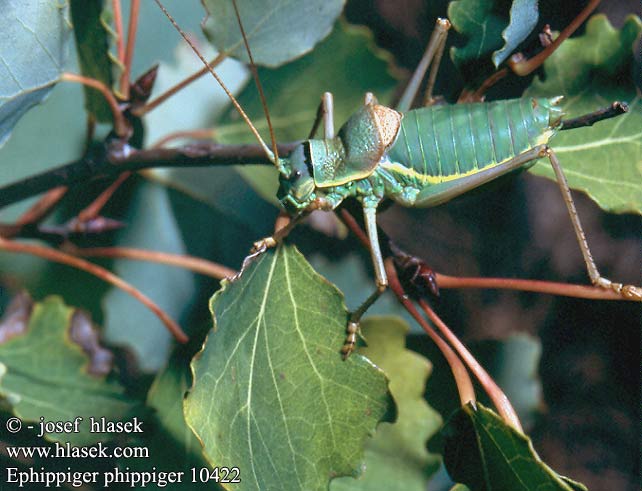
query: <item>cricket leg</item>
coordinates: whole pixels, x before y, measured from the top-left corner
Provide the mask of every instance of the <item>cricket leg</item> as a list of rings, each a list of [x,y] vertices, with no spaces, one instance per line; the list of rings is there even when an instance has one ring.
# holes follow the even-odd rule
[[[591,253],[575,207],[567,181],[556,156],[552,149],[547,148],[546,153],[555,173],[557,181],[569,214],[575,233],[576,237],[586,265],[588,274],[593,285],[601,288],[613,290],[624,298],[631,300],[635,300],[642,301],[642,288],[631,285],[624,285],[620,283],[616,283],[600,275]]]
[[[422,81],[428,68],[432,64],[425,99],[427,101],[432,100],[432,91],[436,77],[439,65],[446,41],[448,31],[451,25],[448,19],[439,18],[428,43],[426,50],[421,60],[403,93],[397,105],[396,109],[402,113],[408,111],[419,90]]]
[[[324,133],[325,139],[329,139],[334,138],[334,127],[333,104],[333,95],[329,92],[325,92],[322,96],[321,102],[318,108],[314,123],[307,139],[312,139],[315,137],[319,124],[323,119],[324,127]]]
[[[341,350],[342,354],[344,360],[348,358],[354,349],[356,344],[359,325],[361,318],[365,313],[387,288],[388,282],[378,238],[376,219],[376,206],[370,206],[364,205],[364,215],[366,230],[370,244],[371,255],[374,267],[376,280],[376,289],[350,316],[347,328],[347,334],[345,342]]]

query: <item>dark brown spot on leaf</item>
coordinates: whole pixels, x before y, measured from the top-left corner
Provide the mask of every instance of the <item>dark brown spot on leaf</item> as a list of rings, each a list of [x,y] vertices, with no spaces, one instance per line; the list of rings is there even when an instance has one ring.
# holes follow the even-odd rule
[[[0,321],[0,344],[4,343],[13,338],[22,335],[26,332],[33,305],[33,300],[27,292],[23,291],[18,294],[12,299]]]
[[[87,370],[89,374],[99,376],[105,375],[111,371],[114,356],[112,352],[100,346],[98,333],[92,324],[89,316],[84,311],[76,310],[72,316],[71,322],[69,330],[71,340],[80,346],[89,359],[89,364]]]

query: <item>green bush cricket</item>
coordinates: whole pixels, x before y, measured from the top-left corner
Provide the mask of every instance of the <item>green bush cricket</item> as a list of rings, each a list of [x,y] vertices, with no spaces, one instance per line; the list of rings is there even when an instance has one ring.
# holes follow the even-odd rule
[[[430,96],[450,24],[446,19],[439,19],[422,61],[395,110],[379,104],[373,94],[366,94],[364,104],[335,134],[331,93],[324,94],[319,112],[309,139],[302,142],[285,158],[277,154],[274,136],[270,150],[232,95],[228,95],[279,172],[280,186],[277,198],[293,219],[271,236],[257,242],[244,264],[284,238],[299,220],[314,210],[336,210],[346,198],[355,198],[361,203],[376,279],[376,289],[350,317],[342,353],[346,359],[354,349],[360,318],[388,286],[377,232],[376,217],[377,207],[386,199],[408,207],[429,207],[438,205],[514,171],[532,166],[539,158],[547,157],[552,166],[592,283],[595,287],[611,290],[625,299],[642,301],[641,287],[613,282],[600,275],[591,254],[565,177],[554,151],[548,144],[557,131],[574,127],[570,121],[563,121],[564,112],[559,105],[563,97],[503,100],[487,103],[469,103],[454,105],[437,105],[408,110],[428,67],[432,64],[427,92]],[[324,138],[315,140],[314,135],[322,118],[324,125]],[[211,68],[215,79],[223,85]]]

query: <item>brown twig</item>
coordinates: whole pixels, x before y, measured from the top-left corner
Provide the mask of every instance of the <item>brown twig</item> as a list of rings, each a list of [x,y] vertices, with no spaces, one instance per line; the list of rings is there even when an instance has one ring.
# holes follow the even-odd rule
[[[37,245],[20,243],[8,240],[0,237],[0,250],[15,253],[30,254],[54,262],[67,265],[84,271],[97,277],[119,288],[132,296],[152,311],[158,317],[177,340],[182,343],[186,343],[189,339],[177,323],[148,297],[131,285],[109,271],[102,267],[60,251],[53,249]]]
[[[130,259],[165,264],[179,267],[217,279],[230,278],[236,275],[236,271],[219,264],[200,258],[194,256],[174,254],[163,252],[124,247],[82,248],[73,247],[68,249],[72,254],[87,257],[97,257]]]
[[[129,82],[135,44],[138,21],[140,6],[140,0],[131,0],[130,9],[130,14],[128,28],[127,42],[124,60],[124,67],[120,82],[120,91],[123,98],[125,100],[129,99]]]
[[[416,309],[411,301],[405,293],[398,279],[394,265],[390,259],[386,259],[385,265],[388,276],[390,287],[404,307],[415,319],[437,346],[444,356],[450,367],[454,377],[462,406],[470,402],[475,403],[476,400],[473,386],[469,375],[461,360],[445,341],[437,334]]]
[[[116,35],[117,57],[119,62],[124,65],[125,51],[123,40],[123,33],[122,12],[120,0],[112,0],[113,22],[115,29]]]
[[[520,59],[517,61],[509,60],[509,66],[513,72],[520,76],[526,76],[543,64],[546,59],[558,48],[561,43],[574,33],[576,29],[580,26],[597,7],[602,0],[590,0],[586,6],[560,34],[555,40],[536,55],[528,60]]]
[[[505,393],[501,389],[492,378],[468,350],[441,319],[432,309],[425,300],[419,299],[418,303],[434,325],[436,325],[441,333],[458,354],[478,380],[492,401],[501,416],[506,423],[512,426],[517,430],[523,433],[523,429],[517,414]]]
[[[529,280],[506,278],[455,277],[437,273],[435,273],[438,284],[440,288],[477,288],[504,289],[524,291],[579,298],[602,300],[630,300],[620,295],[613,291],[593,286],[534,280]]]
[[[204,66],[204,67],[186,78],[161,94],[151,101],[144,105],[136,108],[132,110],[132,114],[138,117],[141,117],[151,111],[164,102],[169,98],[190,84],[209,72],[208,66]],[[217,67],[220,63],[226,59],[227,55],[224,53],[220,53],[208,64],[212,68]]]
[[[179,139],[206,140],[213,141],[216,135],[216,130],[212,128],[199,129],[173,132],[166,135],[154,143],[150,148],[163,148],[171,141]]]
[[[117,179],[112,183],[103,191],[85,208],[78,213],[77,218],[79,222],[85,222],[96,218],[102,209],[117,190],[129,177],[131,173],[129,170],[119,175]]]
[[[123,137],[127,135],[129,131],[129,127],[122,113],[118,102],[109,88],[101,81],[80,75],[66,72],[61,75],[61,80],[79,83],[97,90],[103,95],[111,110],[114,122],[114,131],[118,136]]]
[[[115,142],[115,149],[109,149],[105,154],[87,155],[78,160],[10,184],[0,188],[0,208],[60,186],[69,186],[75,184],[104,179],[108,179],[125,171],[131,171],[157,167],[208,167],[238,165],[273,165],[259,145],[225,145],[200,142],[173,148],[165,148],[137,150],[121,142]],[[279,144],[279,154],[290,152],[297,143]]]
[[[23,225],[36,223],[42,220],[51,212],[54,207],[66,193],[68,188],[63,186],[48,191],[45,195],[16,220],[15,224],[21,226]]]

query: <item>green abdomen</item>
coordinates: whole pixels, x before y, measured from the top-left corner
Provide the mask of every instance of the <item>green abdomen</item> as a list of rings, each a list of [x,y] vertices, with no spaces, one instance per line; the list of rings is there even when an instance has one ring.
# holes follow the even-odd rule
[[[418,180],[428,179],[434,183],[444,178],[448,180],[492,166],[507,160],[539,144],[546,143],[551,135],[551,101],[547,99],[537,99],[535,104],[529,98],[479,103],[437,106],[411,110],[404,115],[399,136],[388,153],[389,159],[415,171]],[[562,112],[556,107],[555,117]]]

